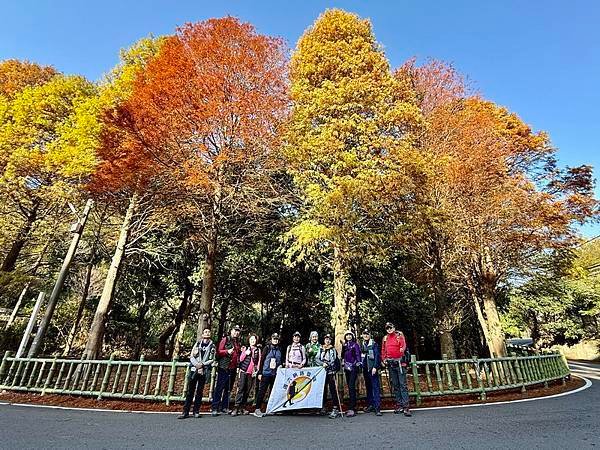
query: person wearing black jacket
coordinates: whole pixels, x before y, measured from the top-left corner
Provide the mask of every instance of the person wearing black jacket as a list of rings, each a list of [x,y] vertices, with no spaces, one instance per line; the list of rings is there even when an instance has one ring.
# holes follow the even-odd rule
[[[283,360],[283,354],[280,346],[279,345],[279,336],[277,333],[273,333],[271,337],[271,342],[263,348],[258,372],[259,388],[256,403],[256,408],[254,414],[257,417],[263,417],[263,414],[261,410],[263,401],[268,388],[273,388],[278,367],[282,366]]]
[[[328,333],[324,338],[324,343],[320,348],[316,358],[316,364],[325,368],[326,372],[326,377],[323,395],[323,407],[322,412],[326,414],[326,407],[327,391],[329,391],[333,404],[333,408],[328,417],[333,419],[341,417],[341,405],[338,393],[336,380],[335,377],[340,368],[340,363],[336,349],[332,345],[332,337]]]
[[[365,329],[362,333],[363,340],[361,344],[362,364],[362,369],[367,395],[367,406],[364,412],[375,412],[377,416],[381,416],[380,407],[380,385],[379,381],[380,359],[381,359],[378,345],[372,338],[369,330]]]

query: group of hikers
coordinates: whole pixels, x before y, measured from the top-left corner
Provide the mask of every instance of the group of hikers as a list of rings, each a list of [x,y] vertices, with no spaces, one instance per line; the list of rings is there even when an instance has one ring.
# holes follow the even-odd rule
[[[301,335],[298,331],[293,334],[292,341],[284,353],[280,345],[279,333],[272,333],[270,342],[261,348],[256,334],[249,334],[247,346],[242,346],[240,336],[241,330],[239,326],[234,326],[228,335],[222,338],[216,346],[212,340],[210,328],[203,330],[202,337],[191,350],[188,388],[182,414],[177,418],[182,419],[190,417],[190,410],[193,404],[193,417],[198,418],[205,384],[209,382],[213,365],[217,367],[216,378],[211,407],[211,416],[218,416],[222,413],[232,415],[248,414],[248,398],[251,391],[256,388],[254,416],[263,417],[262,409],[267,391],[273,388],[278,368],[325,367],[326,377],[321,414],[334,418],[341,417],[343,411],[337,387],[336,374],[343,369],[349,396],[345,417],[356,416],[357,396],[357,380],[360,373],[364,378],[367,395],[365,411],[381,416],[381,407],[379,371],[386,368],[396,401],[394,413],[411,416],[406,375],[409,358],[404,335],[389,321],[385,327],[386,331],[381,344],[381,350],[368,329],[363,330],[360,343],[352,331],[346,331],[340,358],[330,334],[326,334],[320,344],[317,331],[310,332],[309,343],[301,344]],[[234,405],[230,409],[230,393],[237,378],[237,392]],[[334,407],[329,412],[325,409],[328,391]]]

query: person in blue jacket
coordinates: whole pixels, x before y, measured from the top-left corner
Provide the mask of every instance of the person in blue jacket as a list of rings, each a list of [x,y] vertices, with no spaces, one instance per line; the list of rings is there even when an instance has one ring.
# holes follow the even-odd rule
[[[283,354],[279,342],[280,338],[276,332],[271,335],[271,340],[270,344],[266,345],[262,352],[258,375],[259,385],[254,416],[262,418],[263,414],[261,410],[263,401],[268,388],[272,388],[274,383],[277,372],[277,368],[281,366],[283,362]]]
[[[365,329],[362,333],[361,353],[362,357],[362,368],[367,394],[367,406],[364,412],[375,412],[377,416],[381,416],[380,407],[380,385],[379,380],[380,358],[380,353],[378,345],[372,338],[369,330]]]

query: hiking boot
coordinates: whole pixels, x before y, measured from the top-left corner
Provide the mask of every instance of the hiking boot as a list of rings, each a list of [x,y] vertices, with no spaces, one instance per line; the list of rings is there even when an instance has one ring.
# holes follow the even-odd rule
[[[260,409],[256,409],[254,413],[252,414],[256,417],[261,418],[263,417],[263,414]]]
[[[177,417],[177,419],[187,419],[189,416],[189,414],[185,414],[185,413]]]
[[[376,416],[382,416],[382,414],[380,410],[376,410],[375,413]]]
[[[411,417],[412,415],[412,414],[409,409],[408,407],[406,408],[404,408],[403,413],[405,417]]]
[[[368,406],[364,408],[363,407],[363,412],[367,413],[374,412],[375,410],[375,408],[371,405]]]
[[[351,409],[347,411],[346,416],[347,417],[354,417],[356,414],[354,410]]]
[[[330,420],[331,419],[334,419],[340,417],[341,415],[337,408],[334,408],[329,415]]]
[[[198,419],[199,418],[201,417],[199,413],[194,413],[194,418]]]
[[[212,410],[211,412],[211,416],[214,417],[218,416],[221,414],[216,410]]]

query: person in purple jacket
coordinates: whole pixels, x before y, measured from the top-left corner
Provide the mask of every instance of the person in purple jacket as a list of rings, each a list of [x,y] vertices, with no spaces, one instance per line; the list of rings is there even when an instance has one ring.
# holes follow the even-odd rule
[[[359,370],[362,364],[362,361],[360,345],[356,342],[356,338],[353,332],[350,330],[346,332],[344,337],[345,341],[342,347],[342,357],[346,381],[349,392],[349,402],[347,410],[346,417],[351,417],[355,416],[356,400],[356,383]]]

